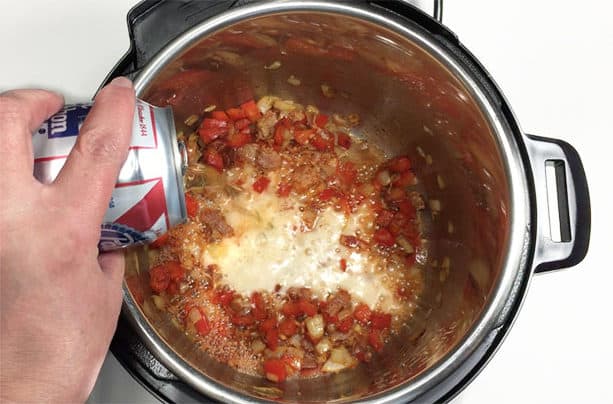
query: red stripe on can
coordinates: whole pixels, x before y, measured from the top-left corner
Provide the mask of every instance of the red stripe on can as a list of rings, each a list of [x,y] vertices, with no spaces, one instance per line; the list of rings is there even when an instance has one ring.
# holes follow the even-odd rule
[[[130,227],[138,231],[144,232],[148,230],[156,223],[160,216],[164,215],[167,227],[169,227],[168,220],[165,194],[162,180],[160,179],[153,187],[139,202],[132,207],[116,220],[116,222]],[[131,184],[121,184],[117,186],[128,186]]]

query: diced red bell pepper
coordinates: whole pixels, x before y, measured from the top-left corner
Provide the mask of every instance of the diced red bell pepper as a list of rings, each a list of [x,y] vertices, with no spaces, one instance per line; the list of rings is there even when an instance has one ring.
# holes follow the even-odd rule
[[[236,132],[229,134],[226,138],[226,144],[232,148],[236,148],[241,147],[251,142],[252,138],[248,131],[247,133],[241,132]]]
[[[376,311],[372,313],[371,320],[371,324],[374,329],[380,330],[387,329],[391,327],[391,314],[378,312]]]
[[[416,217],[416,210],[412,203],[408,200],[402,200],[397,203],[400,213],[401,213],[408,219],[412,219]]]
[[[199,136],[205,144],[208,144],[219,138],[224,136],[228,134],[229,129],[226,127],[213,127],[209,128],[205,127],[200,127],[198,131]]]
[[[376,224],[383,227],[389,226],[392,221],[394,217],[394,213],[392,211],[385,209],[383,209],[379,211],[378,210],[376,220]]]
[[[348,216],[352,213],[352,209],[351,204],[348,198],[343,196],[339,198],[338,203],[338,207],[344,214]]]
[[[411,163],[409,158],[405,156],[400,156],[392,159],[388,164],[390,169],[395,172],[400,173],[406,171],[408,171],[411,167]]]
[[[373,237],[374,239],[377,244],[389,247],[393,246],[395,243],[395,238],[393,234],[386,228],[381,228],[377,230],[376,230]]]
[[[297,330],[297,326],[294,320],[289,318],[285,318],[279,325],[279,332],[284,335],[288,337],[290,337],[296,334]]]
[[[348,316],[342,320],[337,324],[337,328],[340,332],[345,333],[346,333],[352,328],[354,319],[350,316]]]
[[[316,117],[314,122],[316,126],[320,127],[321,128],[325,127],[329,119],[328,115],[319,113]]]
[[[367,325],[371,318],[372,313],[370,309],[366,304],[361,303],[356,306],[356,307],[353,314],[354,318],[362,324]]]
[[[300,309],[297,303],[289,301],[289,302],[284,303],[284,304],[281,309],[282,313],[286,316],[290,317],[294,317],[300,314]]]
[[[247,326],[251,325],[255,323],[255,318],[251,314],[247,314],[245,315],[240,315],[232,316],[231,320],[234,325],[243,326]]]
[[[325,188],[319,195],[319,200],[322,201],[327,201],[339,195],[339,193],[336,189],[332,188]]]
[[[263,365],[265,374],[267,379],[274,382],[282,382],[287,378],[287,373],[284,360],[271,358],[264,361]]]
[[[351,139],[349,135],[343,132],[337,132],[337,144],[341,147],[345,149],[349,149],[351,145]]]
[[[168,288],[166,290],[167,293],[171,295],[176,295],[179,291],[179,286],[177,282],[173,281],[172,280],[169,284]]]
[[[230,304],[234,297],[234,292],[231,290],[224,290],[217,292],[213,300],[213,304],[214,303],[220,304],[223,307],[229,307]]]
[[[377,330],[371,330],[368,335],[368,341],[375,351],[378,352],[382,351],[383,347],[383,342],[379,331]]]
[[[261,332],[265,333],[269,330],[276,328],[276,324],[277,326],[275,319],[271,318],[268,318],[262,322],[259,328],[261,331]]]
[[[285,132],[291,128],[291,122],[287,118],[283,118],[275,125],[273,138],[273,142],[275,146],[283,146],[285,139]]]
[[[343,259],[340,259],[340,268],[342,272],[346,272],[347,266],[347,262],[345,258],[341,258]]]
[[[211,118],[205,118],[202,122],[200,126],[200,128],[227,128],[228,124],[227,120],[222,120]]]
[[[319,151],[333,150],[333,140],[331,139],[325,139],[322,135],[318,134],[315,134],[310,141],[310,143]]]
[[[261,117],[261,113],[254,100],[250,100],[242,104],[241,103],[241,108],[244,112],[246,116],[251,122],[255,122]]]
[[[169,235],[170,234],[166,233],[158,237],[154,242],[150,244],[150,248],[154,248],[155,249],[160,248],[168,243]]]
[[[218,120],[225,121],[229,121],[229,118],[227,114],[223,111],[212,111],[211,114],[211,118]]]
[[[252,313],[256,320],[262,320],[266,318],[266,311],[265,307],[264,300],[261,294],[255,291],[252,295],[252,302],[254,306]]]
[[[253,184],[253,188],[256,192],[261,193],[268,188],[269,182],[270,184],[270,180],[268,177],[262,176],[261,175]]]
[[[317,314],[317,306],[311,302],[310,302],[306,300],[300,300],[298,304],[299,310],[303,313],[308,316],[313,316]]]
[[[308,143],[315,134],[315,131],[312,129],[305,129],[303,130],[295,130],[294,133],[294,140],[298,143],[302,145],[304,145]]]
[[[387,198],[392,201],[399,201],[403,200],[407,198],[407,195],[404,189],[396,187],[392,187],[389,191],[387,195]]]
[[[269,349],[274,351],[278,346],[279,340],[279,333],[277,328],[271,328],[266,331],[265,338],[265,342],[266,344]]]
[[[200,311],[201,315],[201,319],[197,321],[194,325],[199,335],[204,336],[208,335],[210,333],[211,329],[210,325],[207,318],[205,314],[201,309]]]
[[[162,264],[154,267],[150,269],[149,273],[150,279],[150,286],[153,291],[157,293],[161,293],[167,289],[170,283],[170,275],[166,267]]]
[[[234,124],[235,128],[240,131],[241,130],[248,127],[251,123],[252,122],[248,119],[246,118],[238,120]]]
[[[414,174],[409,170],[399,173],[399,177],[393,181],[393,185],[397,187],[404,187],[408,186],[413,185],[416,183],[416,178]]]
[[[241,119],[243,119],[247,117],[244,111],[240,108],[231,108],[227,110],[226,109],[226,113],[232,121],[237,121]]]
[[[277,195],[281,197],[285,197],[289,196],[290,193],[292,188],[291,184],[285,182],[281,182],[278,187],[277,191]]]
[[[177,282],[182,280],[185,276],[186,271],[178,261],[169,261],[163,264],[166,268],[169,274],[170,279],[173,281]]]
[[[337,174],[342,182],[347,185],[352,185],[357,177],[357,170],[352,162],[345,162],[338,165]]]
[[[215,168],[220,171],[223,170],[224,166],[223,159],[220,153],[216,149],[208,147],[204,152],[203,158],[205,163]]]
[[[185,193],[185,202],[187,213],[190,218],[192,218],[196,217],[199,211],[199,206],[198,202],[191,194],[187,193]]]

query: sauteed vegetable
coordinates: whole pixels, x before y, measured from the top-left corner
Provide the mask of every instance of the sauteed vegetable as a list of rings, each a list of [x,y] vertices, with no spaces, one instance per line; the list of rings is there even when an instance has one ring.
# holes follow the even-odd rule
[[[425,203],[416,188],[417,181],[407,155],[386,159],[382,152],[351,134],[354,125],[359,125],[359,117],[323,113],[313,106],[269,96],[225,110],[203,106],[205,113],[188,117],[184,123],[195,130],[184,138],[188,146],[189,167],[185,177],[188,221],[152,244],[149,276],[153,302],[213,357],[244,372],[263,375],[277,383],[289,377],[309,377],[350,368],[372,360],[409,319],[423,290],[424,276],[416,256],[423,254],[419,218]]]

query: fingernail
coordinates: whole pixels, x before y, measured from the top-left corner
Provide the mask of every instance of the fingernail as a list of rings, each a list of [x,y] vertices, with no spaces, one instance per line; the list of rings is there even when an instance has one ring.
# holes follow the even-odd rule
[[[122,76],[114,78],[111,82],[110,85],[121,87],[131,88],[134,86],[133,85],[132,81],[125,77]]]

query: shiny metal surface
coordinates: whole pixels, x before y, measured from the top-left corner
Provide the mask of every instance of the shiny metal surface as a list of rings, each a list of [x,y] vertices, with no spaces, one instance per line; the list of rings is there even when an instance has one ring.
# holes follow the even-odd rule
[[[427,198],[440,200],[443,210],[428,219],[427,288],[417,313],[403,333],[384,352],[383,357],[369,365],[335,375],[285,383],[282,389],[260,378],[242,374],[216,362],[194,347],[147,299],[147,254],[137,249],[128,258],[127,274],[144,292],[145,302],[140,306],[126,288],[124,310],[150,349],[170,370],[205,395],[227,402],[248,402],[255,398],[313,402],[373,399],[382,402],[417,400],[451,377],[462,379],[462,364],[473,356],[502,324],[507,323],[521,297],[531,272],[527,265],[530,237],[529,190],[516,136],[497,107],[469,70],[417,25],[388,12],[363,6],[312,1],[283,1],[240,8],[201,23],[165,48],[134,81],[138,95],[152,102],[174,72],[196,67],[212,70],[214,79],[202,86],[204,96],[194,108],[212,100],[223,109],[249,98],[271,93],[318,105],[321,109],[343,113],[356,112],[363,118],[358,134],[381,147],[391,155],[406,153],[411,157]],[[301,35],[322,43],[353,47],[356,56],[349,62],[295,52],[279,45],[287,35]],[[260,50],[240,51],[230,39],[233,32],[274,39],[270,46]],[[331,99],[321,96],[320,85],[325,82],[335,88],[337,96]],[[282,69],[273,72],[262,68],[276,58],[282,60]],[[288,85],[287,78],[291,73],[303,81],[299,87]],[[190,114],[191,105],[184,105],[182,114]],[[444,178],[445,187],[441,187],[438,178]],[[450,266],[441,265],[447,257]]]
[[[589,219],[580,220],[579,213],[589,208],[589,195],[580,193],[575,188],[575,184],[581,184],[580,180],[576,177],[579,173],[573,172],[574,164],[570,162],[570,157],[561,145],[550,139],[527,136],[527,148],[531,163],[536,193],[536,203],[539,214],[537,218],[535,247],[534,266],[540,273],[539,266],[543,264],[558,262],[569,259],[580,240],[582,227],[589,227]],[[563,174],[561,178],[557,178],[557,186],[563,189],[550,189],[547,183],[546,162],[553,162],[560,163]],[[547,215],[548,211],[558,217],[561,222],[568,221],[568,230],[555,229],[562,234],[562,240],[554,241],[554,228],[550,222],[551,215]],[[552,193],[557,193],[565,201],[558,201],[557,206],[550,206],[548,196]],[[584,202],[582,208],[578,206],[579,201]],[[560,227],[565,227],[562,223]]]

